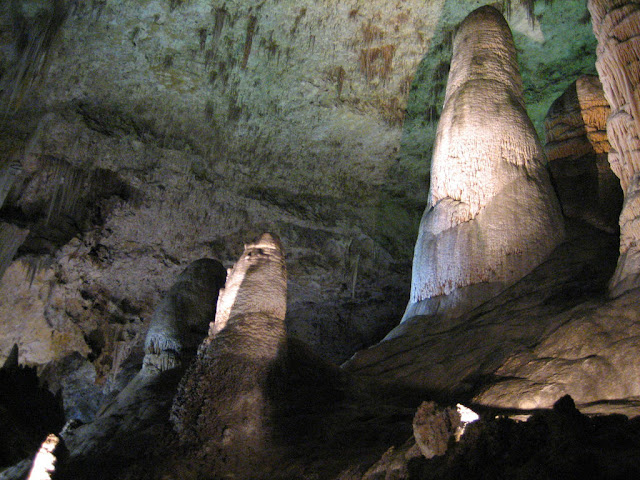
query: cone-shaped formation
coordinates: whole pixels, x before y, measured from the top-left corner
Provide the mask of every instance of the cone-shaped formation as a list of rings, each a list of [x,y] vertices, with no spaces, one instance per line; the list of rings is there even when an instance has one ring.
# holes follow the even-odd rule
[[[193,262],[185,269],[154,311],[145,341],[145,355],[143,363],[143,370],[157,370],[162,371],[179,366],[183,361],[185,356],[194,355],[198,346],[206,335],[210,323],[214,319],[218,293],[224,282],[226,273],[221,263],[215,260],[205,258]]]
[[[516,51],[508,25],[497,9],[487,6],[474,10],[462,23],[454,40],[453,55],[444,108],[438,127],[432,163],[429,202],[422,220],[414,255],[411,297],[403,321],[413,316],[438,312],[447,317],[455,317],[482,303],[520,278],[541,262],[563,238],[563,223],[559,207],[545,168],[544,152],[523,104],[522,82],[517,67]]]
[[[593,30],[598,42],[596,66],[605,92],[605,96],[611,107],[611,113],[607,122],[608,137],[611,144],[609,159],[612,169],[620,179],[625,198],[620,219],[620,256],[617,269],[610,283],[610,290],[615,296],[628,289],[640,286],[640,101],[640,5],[637,1],[623,0],[588,0],[588,7],[592,17]]]
[[[583,75],[576,80],[551,106],[545,119],[547,142],[545,148],[552,176],[564,214],[568,217],[581,219],[600,229],[610,232],[617,232],[619,215],[622,204],[622,193],[619,180],[610,167],[607,157],[610,147],[606,132],[606,123],[610,110],[598,77],[594,75]]]
[[[223,329],[226,325],[230,317],[238,313],[262,312],[283,319],[286,311],[286,275],[281,274],[286,271],[284,263],[284,256],[280,240],[272,234],[265,233],[250,244],[245,246],[244,253],[228,274],[224,289],[220,293],[216,313],[215,324],[211,326],[210,336]]]
[[[182,442],[200,445],[208,452],[219,452],[219,460],[236,473],[258,459],[269,436],[269,415],[268,383],[283,355],[286,342],[285,321],[287,285],[286,267],[280,241],[272,234],[265,234],[245,247],[244,252],[228,276],[225,288],[220,294],[219,305],[224,307],[216,314],[216,322],[210,330],[210,334],[200,348],[195,362],[182,380],[172,408],[171,419]]]

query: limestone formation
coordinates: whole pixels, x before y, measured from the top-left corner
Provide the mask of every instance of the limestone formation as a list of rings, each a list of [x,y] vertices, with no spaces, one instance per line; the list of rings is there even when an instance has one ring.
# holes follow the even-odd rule
[[[208,337],[200,348],[195,362],[182,380],[172,409],[171,418],[182,442],[203,445],[211,452],[219,451],[227,466],[235,471],[239,468],[234,462],[251,463],[262,450],[269,436],[269,381],[283,353],[286,341],[285,317],[286,303],[286,268],[281,243],[276,236],[266,233],[245,247],[244,253],[229,274],[225,287],[221,292],[215,322]]]
[[[620,256],[617,269],[610,283],[611,294],[617,295],[629,289],[640,285],[640,194],[640,103],[638,99],[640,82],[640,6],[637,1],[623,0],[588,0],[588,7],[591,14],[594,33],[598,41],[596,66],[604,88],[605,96],[611,107],[611,113],[607,122],[607,130],[611,148],[609,159],[612,169],[620,179],[620,183],[624,193],[624,202],[620,220]]]
[[[608,413],[621,412],[633,416],[639,415],[640,373],[640,289],[631,290],[613,299],[606,299],[607,284],[617,259],[617,238],[585,224],[571,221],[568,239],[531,273],[501,294],[477,308],[464,324],[444,325],[437,319],[414,318],[398,326],[392,337],[367,350],[359,352],[342,368],[362,378],[375,379],[392,385],[437,393],[446,398],[473,398],[473,404],[496,408],[519,409],[548,408],[561,396],[569,394],[582,405],[587,404],[590,412]]]
[[[493,7],[485,6],[474,11],[463,21],[454,40],[453,53],[443,112],[439,122],[431,169],[431,182],[427,208],[423,216],[414,253],[411,296],[403,321],[413,316],[438,313],[450,318],[455,317],[482,303],[520,278],[541,262],[562,239],[564,234],[561,213],[545,168],[545,155],[523,105],[522,82],[518,71],[515,48],[508,25],[500,13]]]
[[[610,168],[607,156],[610,148],[606,132],[606,122],[610,109],[606,100],[598,77],[594,75],[582,75],[551,106],[545,119],[547,142],[545,148],[553,181],[565,216],[584,220],[594,226],[609,232],[617,232],[619,215],[622,204],[622,193],[619,180]]]
[[[62,449],[60,438],[54,434],[49,434],[42,444],[35,457],[27,480],[51,480],[55,474],[56,468],[58,465],[58,458]]]
[[[143,365],[143,369],[156,369],[162,371],[177,367],[189,353],[193,354],[202,340],[206,335],[209,324],[214,318],[219,289],[223,284],[225,276],[224,267],[216,260],[204,258],[192,263],[185,269],[154,311],[145,341],[145,355]]]

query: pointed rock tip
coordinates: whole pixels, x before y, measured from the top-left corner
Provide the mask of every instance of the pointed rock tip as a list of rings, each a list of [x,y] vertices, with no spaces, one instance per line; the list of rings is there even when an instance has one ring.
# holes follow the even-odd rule
[[[8,369],[17,368],[19,365],[19,352],[18,345],[14,344],[2,368],[3,369]]]
[[[270,233],[266,232],[261,235],[252,241],[246,248],[267,248],[276,249],[282,251],[283,247],[279,237],[275,234]]]

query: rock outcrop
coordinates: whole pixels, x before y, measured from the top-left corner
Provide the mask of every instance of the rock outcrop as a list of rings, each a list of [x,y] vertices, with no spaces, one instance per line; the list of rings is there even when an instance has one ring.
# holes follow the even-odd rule
[[[612,169],[620,179],[620,183],[624,193],[624,202],[620,218],[620,256],[617,269],[610,283],[611,294],[616,295],[628,289],[640,286],[640,102],[638,98],[640,81],[640,6],[637,2],[628,0],[588,0],[588,7],[591,14],[593,29],[598,42],[596,67],[605,92],[605,96],[611,107],[611,113],[607,122],[608,137],[611,144],[609,159]]]
[[[69,465],[65,467],[70,477],[81,478],[94,468],[102,469],[103,478],[110,478],[125,465],[133,463],[140,449],[146,449],[150,456],[159,449],[170,430],[168,421],[170,408],[179,382],[189,362],[195,354],[198,346],[206,336],[210,324],[214,320],[218,292],[224,281],[226,270],[217,260],[205,258],[194,261],[185,268],[155,309],[145,341],[145,354],[141,368],[124,388],[109,402],[105,404],[92,422],[66,432],[64,437],[70,449]]]
[[[553,181],[565,216],[581,219],[596,227],[612,233],[618,232],[618,221],[622,204],[622,193],[618,177],[612,172],[607,156],[610,148],[606,131],[606,123],[610,110],[598,77],[593,75],[582,75],[551,106],[545,119],[545,126],[547,141],[545,148]]]
[[[546,257],[564,237],[562,216],[545,168],[546,160],[544,152],[525,110],[515,48],[509,28],[499,11],[486,5],[474,11],[464,20],[456,34],[444,108],[438,127],[431,169],[431,183],[427,208],[422,219],[414,254],[410,301],[402,321],[417,315],[437,313],[446,317],[456,317],[489,299],[526,274]]]
[[[498,416],[488,416],[469,426],[461,441],[450,448],[445,456],[430,460],[418,459],[410,464],[408,478],[421,480],[488,479],[508,478],[565,479],[576,479],[587,478],[595,480],[636,478],[640,473],[640,463],[638,459],[638,444],[635,438],[639,431],[637,422],[618,415],[588,417],[577,410],[572,399],[568,396],[559,399],[550,410],[537,412],[524,421]]]

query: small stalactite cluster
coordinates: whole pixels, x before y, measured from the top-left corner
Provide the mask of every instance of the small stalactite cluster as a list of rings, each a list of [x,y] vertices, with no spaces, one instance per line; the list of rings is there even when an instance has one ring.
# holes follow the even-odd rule
[[[51,48],[67,15],[68,3],[64,0],[53,0],[44,3],[43,7],[30,19],[23,10],[23,2],[15,1],[11,2],[11,13],[13,21],[13,35],[16,40],[15,45],[17,56],[17,60],[0,79],[0,106],[5,113],[18,108],[24,96],[36,83],[46,71]]]
[[[611,107],[611,113],[607,122],[608,137],[612,147],[609,156],[611,167],[618,177],[625,196],[624,204],[620,218],[620,255],[616,271],[610,283],[610,289],[613,294],[619,294],[630,288],[640,286],[640,21],[640,6],[636,1],[622,0],[588,0],[588,7],[592,17],[593,30],[598,42],[596,67],[603,85],[605,96]]]

